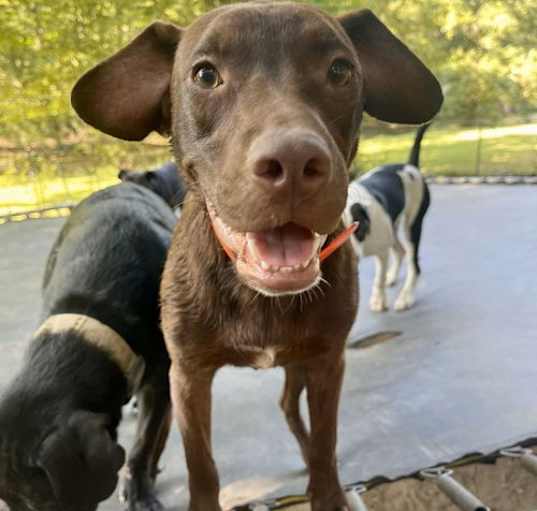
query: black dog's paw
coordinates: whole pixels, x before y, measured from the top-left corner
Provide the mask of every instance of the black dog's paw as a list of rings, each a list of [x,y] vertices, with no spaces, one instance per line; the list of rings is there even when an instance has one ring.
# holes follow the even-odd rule
[[[126,511],[164,511],[164,507],[161,502],[157,499],[154,493],[153,485],[148,477],[144,482],[140,479],[127,476],[122,478],[121,484],[119,490],[119,498],[121,503],[126,505]]]
[[[142,500],[140,500],[129,502],[128,511],[164,511],[164,507],[160,501],[153,495],[149,495]]]

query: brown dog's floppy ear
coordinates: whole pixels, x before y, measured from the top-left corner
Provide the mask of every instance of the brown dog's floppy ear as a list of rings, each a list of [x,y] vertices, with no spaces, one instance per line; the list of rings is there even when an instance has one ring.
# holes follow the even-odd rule
[[[108,498],[116,488],[118,481],[118,473],[125,460],[125,452],[111,437],[106,428],[106,416],[88,412],[77,412],[70,419],[67,426],[52,433],[43,442],[38,456],[37,465],[43,469],[47,475],[57,500],[66,511],[94,511],[99,503]]]
[[[422,62],[369,10],[363,10],[340,17],[339,21],[354,44],[364,75],[365,110],[374,117],[387,122],[418,124],[428,121],[439,111],[443,101],[443,97],[440,85],[434,76]]]
[[[113,56],[99,64],[81,77],[72,91],[71,102],[78,115],[86,122],[107,134],[126,140],[141,140],[153,130],[166,134],[170,127],[170,110],[169,87],[175,53],[181,34],[181,29],[173,24],[159,22],[155,22],[149,26],[129,44]]]

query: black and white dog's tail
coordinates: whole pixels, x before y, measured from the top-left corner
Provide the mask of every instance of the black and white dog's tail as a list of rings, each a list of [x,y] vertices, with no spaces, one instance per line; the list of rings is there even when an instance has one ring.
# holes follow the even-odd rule
[[[422,140],[425,133],[432,123],[430,122],[420,126],[417,131],[415,136],[414,143],[409,156],[408,164],[412,165],[417,168],[419,168],[420,153]]]
[[[411,226],[410,233],[411,242],[414,244],[414,263],[418,276],[421,272],[421,268],[419,262],[419,246],[420,244],[423,220],[431,202],[429,189],[424,177],[423,180],[423,193],[420,206],[417,214]],[[415,136],[414,143],[409,156],[408,163],[409,164],[419,169],[421,145],[422,140],[425,133],[432,123],[430,122],[420,126],[417,131]]]
[[[425,180],[423,180],[423,194],[421,203],[416,217],[410,228],[410,239],[414,246],[414,262],[417,274],[421,274],[421,268],[419,262],[419,248],[424,217],[430,205],[430,192]]]

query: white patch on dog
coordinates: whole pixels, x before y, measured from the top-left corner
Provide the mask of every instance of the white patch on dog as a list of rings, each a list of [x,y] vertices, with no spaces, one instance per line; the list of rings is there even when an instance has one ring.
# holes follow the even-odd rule
[[[385,289],[386,273],[388,259],[385,254],[375,256],[376,268],[375,279],[373,285],[372,294],[370,300],[370,309],[375,312],[382,312],[388,309]]]
[[[405,254],[404,248],[399,240],[397,236],[395,236],[395,242],[394,246],[390,250],[391,258],[393,262],[388,271],[386,279],[386,286],[390,287],[394,286],[397,282],[399,277],[400,269],[402,260]],[[398,226],[396,226],[394,231],[398,232]]]

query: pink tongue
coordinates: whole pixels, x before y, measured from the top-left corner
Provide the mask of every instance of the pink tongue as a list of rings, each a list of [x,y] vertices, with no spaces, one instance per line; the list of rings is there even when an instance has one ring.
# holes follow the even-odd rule
[[[289,223],[284,226],[269,230],[259,232],[251,233],[250,238],[255,243],[255,250],[259,259],[272,266],[278,267],[285,266],[293,266],[307,262],[312,254],[314,242],[314,237],[311,231],[292,223]]]

